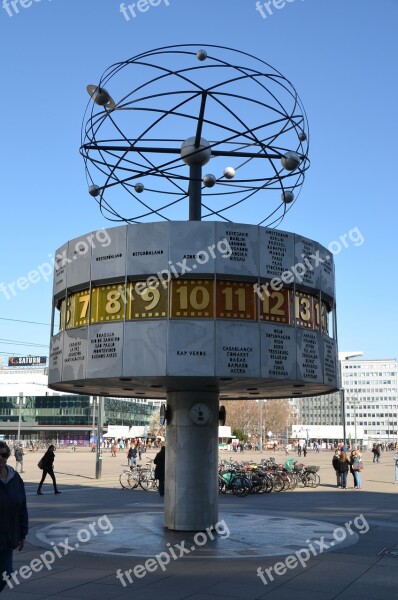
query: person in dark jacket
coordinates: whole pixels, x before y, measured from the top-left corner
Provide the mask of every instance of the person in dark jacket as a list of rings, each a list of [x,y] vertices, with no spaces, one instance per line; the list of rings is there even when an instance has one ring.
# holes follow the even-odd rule
[[[57,489],[57,485],[53,468],[53,465],[55,457],[55,445],[50,445],[48,449],[44,455],[41,460],[42,461],[43,469],[42,477],[37,490],[38,496],[43,494],[41,490],[42,486],[47,474],[51,477],[53,483],[54,489],[54,494],[60,494],[61,492]]]
[[[17,548],[21,551],[24,545],[24,541],[28,532],[28,516],[24,484],[20,476],[11,466],[6,464],[11,452],[6,442],[0,441],[0,593],[4,588],[9,580],[9,576],[13,571],[13,565],[12,558],[13,550]]]
[[[337,483],[337,487],[341,487],[340,466],[339,459],[340,451],[336,449],[333,457],[332,460],[332,465],[335,470]]]
[[[160,496],[164,496],[165,469],[165,446],[163,445],[160,450],[155,457],[154,461],[155,467],[155,479],[157,479],[159,483],[158,491]]]
[[[347,489],[347,474],[349,470],[350,466],[350,462],[348,458],[347,453],[343,451],[341,451],[339,459],[339,467],[341,484],[341,488],[343,489]]]

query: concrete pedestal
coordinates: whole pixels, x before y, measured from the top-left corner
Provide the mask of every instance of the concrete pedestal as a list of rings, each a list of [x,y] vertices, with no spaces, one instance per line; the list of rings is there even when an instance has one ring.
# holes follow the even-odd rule
[[[215,525],[218,521],[218,424],[219,402],[218,393],[211,393],[192,391],[168,393],[167,398],[168,415],[166,447],[166,475],[164,524],[168,529],[180,531],[200,531]],[[192,419],[190,412],[193,406],[199,403],[207,406],[210,412],[209,421],[197,425]]]

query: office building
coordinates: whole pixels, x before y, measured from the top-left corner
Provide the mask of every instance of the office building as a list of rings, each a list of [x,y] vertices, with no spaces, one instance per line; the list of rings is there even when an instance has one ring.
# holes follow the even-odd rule
[[[21,367],[0,368],[0,434],[2,438],[13,440],[19,438],[26,442],[54,442],[65,445],[76,443],[80,445],[88,445],[91,437],[96,433],[98,410],[98,402],[95,397],[55,392],[47,387],[48,373],[46,368],[29,366]],[[158,409],[158,401],[134,398],[124,399],[120,398],[104,397],[104,434],[108,427],[117,425],[131,427],[137,432],[141,426],[142,432],[146,430],[153,411]]]
[[[397,359],[382,359],[364,360],[357,358],[362,353],[343,353],[339,356],[340,360],[342,387],[345,397],[346,426],[363,427],[364,441],[368,445],[372,442],[392,443],[398,439],[398,421],[397,417],[398,405],[398,399],[397,392],[398,388],[397,365]]]

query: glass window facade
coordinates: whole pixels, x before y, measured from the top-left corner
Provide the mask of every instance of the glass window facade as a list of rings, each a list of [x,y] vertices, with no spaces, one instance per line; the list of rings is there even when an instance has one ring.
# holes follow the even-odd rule
[[[84,439],[88,441],[93,428],[96,424],[96,417],[97,409],[92,397],[86,396],[64,395],[62,396],[26,396],[21,399],[21,406],[19,397],[12,397],[6,396],[0,397],[0,432],[7,437],[14,437],[18,427],[19,417],[21,421],[21,439],[26,440],[51,438],[50,432],[56,432],[62,430],[63,434],[70,428],[69,439]],[[130,399],[105,398],[104,405],[104,425],[144,426],[148,425],[151,415],[156,408]],[[70,438],[74,434],[77,438]]]

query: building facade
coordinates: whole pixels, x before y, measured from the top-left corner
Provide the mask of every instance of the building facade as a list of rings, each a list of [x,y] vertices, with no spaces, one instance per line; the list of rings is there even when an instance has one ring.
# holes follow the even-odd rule
[[[398,441],[398,394],[397,359],[362,360],[362,352],[341,352],[339,356],[341,379],[341,391],[321,396],[299,398],[294,400],[295,423],[299,426],[295,430],[295,436],[300,431],[303,438],[313,439],[318,438],[329,439],[331,432],[340,433],[339,438],[343,439],[345,429],[346,438],[363,446],[368,446],[375,442],[387,444]],[[333,430],[328,428],[337,426],[341,428]]]
[[[92,436],[96,434],[98,411],[98,402],[95,397],[60,393],[55,392],[47,387],[48,372],[45,368],[26,367],[28,368],[0,368],[0,435],[3,439],[14,440],[18,438],[25,442],[29,442],[88,445]],[[157,406],[157,402],[135,398],[128,399],[104,397],[104,434],[110,425],[126,426],[130,428],[142,427],[143,432],[148,426],[150,418]]]
[[[348,353],[340,359],[341,371],[341,379],[345,397],[346,424],[355,428],[362,427],[364,432],[364,441],[373,442],[391,443],[398,440],[398,392],[397,359],[360,360]]]

